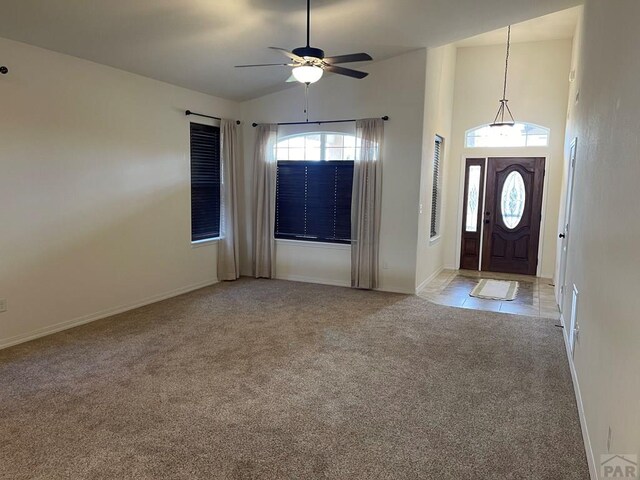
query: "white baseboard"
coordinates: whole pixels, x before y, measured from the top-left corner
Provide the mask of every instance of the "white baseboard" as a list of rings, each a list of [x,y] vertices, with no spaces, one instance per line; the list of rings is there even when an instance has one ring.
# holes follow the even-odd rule
[[[176,296],[208,286],[218,283],[218,280],[198,283],[146,298],[137,302],[103,310],[49,326],[40,328],[30,332],[0,340],[0,350],[6,348],[71,328],[98,320],[131,310]]]
[[[335,286],[347,287],[351,287],[350,281],[345,281],[339,280],[310,277],[295,275],[280,275],[276,274],[276,279],[282,280],[319,284]]]
[[[416,287],[415,294],[417,294],[422,290],[444,270],[445,268],[444,266],[440,266],[435,272],[422,282]]]
[[[563,327],[563,337],[574,388],[581,427],[586,454],[591,480],[597,480],[599,479],[597,466],[590,439],[580,390],[578,378],[572,356],[569,339],[563,316],[561,315],[560,321]]]

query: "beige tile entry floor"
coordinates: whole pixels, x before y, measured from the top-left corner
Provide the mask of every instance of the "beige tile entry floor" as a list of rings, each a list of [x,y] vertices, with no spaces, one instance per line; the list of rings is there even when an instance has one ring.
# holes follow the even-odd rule
[[[444,270],[421,291],[418,295],[436,303],[451,306],[477,310],[492,311],[546,318],[559,319],[560,313],[556,303],[553,284],[551,279],[520,275],[462,270]],[[481,278],[487,278],[503,280],[514,280],[519,282],[519,288],[516,298],[511,301],[490,300],[471,297],[470,293]]]

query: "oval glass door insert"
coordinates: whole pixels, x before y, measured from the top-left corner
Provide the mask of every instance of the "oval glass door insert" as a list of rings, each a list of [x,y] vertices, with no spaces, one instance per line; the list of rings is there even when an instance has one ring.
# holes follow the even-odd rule
[[[501,209],[503,222],[506,227],[513,230],[520,222],[524,212],[526,192],[524,181],[521,174],[516,171],[512,171],[507,177],[502,188],[501,199]]]

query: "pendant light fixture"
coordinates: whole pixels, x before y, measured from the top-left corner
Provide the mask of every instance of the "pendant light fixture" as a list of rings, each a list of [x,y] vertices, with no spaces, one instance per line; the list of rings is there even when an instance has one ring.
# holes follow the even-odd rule
[[[503,90],[503,97],[499,102],[500,104],[496,115],[493,122],[489,125],[493,127],[515,126],[515,121],[511,111],[508,105],[508,101],[506,98],[508,74],[508,70],[510,50],[511,28],[509,24],[508,31],[506,53],[505,66]]]

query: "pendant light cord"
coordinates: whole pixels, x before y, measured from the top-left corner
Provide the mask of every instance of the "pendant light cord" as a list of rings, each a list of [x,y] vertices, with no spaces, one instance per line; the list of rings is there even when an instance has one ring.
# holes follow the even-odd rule
[[[505,69],[504,75],[503,94],[502,100],[506,100],[507,83],[508,75],[508,71],[510,51],[511,26],[509,24],[508,31],[508,35],[506,52]]]
[[[516,124],[512,113],[508,105],[508,101],[506,97],[508,77],[508,72],[510,53],[511,31],[511,25],[508,25],[508,31],[505,62],[503,90],[503,94],[502,98],[499,102],[499,107],[494,119],[490,126],[506,126],[504,125],[512,126]],[[505,121],[505,115],[509,115],[510,121]]]

